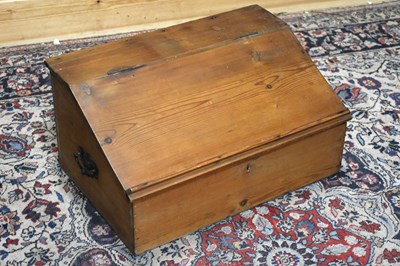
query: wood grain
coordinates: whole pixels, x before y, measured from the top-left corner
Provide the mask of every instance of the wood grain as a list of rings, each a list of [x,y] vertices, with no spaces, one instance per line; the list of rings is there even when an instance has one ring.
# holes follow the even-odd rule
[[[119,68],[128,67],[132,67],[144,65],[159,60],[173,59],[177,56],[183,56],[189,53],[197,53],[218,46],[222,46],[231,41],[247,34],[256,32],[265,33],[287,28],[289,27],[273,15],[258,6],[250,6],[231,12],[223,13],[218,15],[197,20],[195,24],[189,22],[152,32],[142,34],[129,38],[124,39],[78,51],[73,52],[46,60],[50,66],[70,84],[74,85],[89,80],[104,76],[108,76],[109,73],[117,73]],[[245,21],[247,22],[235,26],[234,21]]]
[[[121,185],[116,177],[105,156],[88,125],[66,83],[59,78],[55,73],[52,73],[52,77],[58,144],[61,166],[68,175],[93,204],[100,213],[108,222],[115,231],[130,250],[133,250],[133,230],[132,207]],[[78,165],[74,158],[74,154],[80,147],[82,147],[96,163],[99,169],[99,174],[97,179],[91,178],[82,174]]]
[[[336,172],[339,167],[347,121],[351,116],[310,59],[286,24],[258,6],[251,6],[246,8],[126,39],[46,60],[52,76],[61,165],[108,221],[131,251],[139,253],[230,215]],[[82,147],[99,167],[98,179],[86,177],[73,155]]]
[[[147,66],[130,73],[91,80],[72,88],[85,115],[88,119],[111,164],[125,189],[137,190],[201,167],[297,132],[336,115],[346,110],[309,58],[303,51],[290,30],[281,30],[250,38],[240,39],[222,46],[170,60],[147,64]],[[104,144],[106,138],[112,139],[112,143]]]
[[[51,0],[11,0],[7,1],[0,1],[0,45],[5,46],[55,40],[55,38],[64,39],[84,37],[166,27],[175,24],[257,3],[275,13],[282,12],[290,12],[332,7],[366,4],[365,0],[296,0],[230,1],[226,0],[214,1],[188,0],[184,1],[168,0],[125,0],[121,1],[111,0],[63,0],[59,1]],[[368,2],[383,2],[380,0],[371,0]]]
[[[250,158],[235,165],[217,170],[214,172],[177,185],[161,192],[152,194],[135,200],[133,204],[134,208],[135,249],[135,253],[141,253],[145,250],[172,240],[178,235],[183,235],[216,221],[237,213],[263,202],[337,172],[340,166],[340,161],[342,153],[342,146],[346,126],[341,125],[273,151]]]

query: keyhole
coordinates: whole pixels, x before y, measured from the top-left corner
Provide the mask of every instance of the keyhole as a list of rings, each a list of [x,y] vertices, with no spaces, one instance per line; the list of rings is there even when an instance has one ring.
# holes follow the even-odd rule
[[[250,163],[248,163],[246,167],[246,173],[250,173],[251,169]]]

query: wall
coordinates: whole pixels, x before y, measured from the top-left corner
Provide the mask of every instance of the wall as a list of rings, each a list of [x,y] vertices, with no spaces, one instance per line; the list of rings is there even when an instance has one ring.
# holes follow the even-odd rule
[[[61,39],[73,38],[139,30],[163,27],[200,17],[209,15],[257,3],[274,13],[299,11],[331,7],[366,4],[368,1],[354,0],[265,0],[255,1],[243,0],[239,1],[229,0],[212,1],[208,0],[0,0],[0,46],[46,41],[52,40],[56,38]],[[380,1],[369,0],[373,2],[382,2]]]

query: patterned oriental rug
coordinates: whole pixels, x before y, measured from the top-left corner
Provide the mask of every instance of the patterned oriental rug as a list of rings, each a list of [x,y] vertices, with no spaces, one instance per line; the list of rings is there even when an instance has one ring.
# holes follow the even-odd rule
[[[400,265],[400,1],[382,4],[288,15],[280,15],[291,27],[333,89],[351,111],[354,118],[348,125],[341,171],[336,175],[267,202],[138,256],[131,255],[109,226],[62,171],[57,160],[57,147],[49,72],[43,64],[45,58],[131,35],[127,34],[61,42],[60,46],[49,43],[0,49],[0,251],[1,265],[242,265]]]

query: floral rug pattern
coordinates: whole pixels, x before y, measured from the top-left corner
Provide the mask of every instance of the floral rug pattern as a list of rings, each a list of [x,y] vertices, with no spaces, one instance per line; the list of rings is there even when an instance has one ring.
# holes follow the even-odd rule
[[[280,15],[292,28],[298,38],[333,89],[351,111],[353,119],[348,123],[341,171],[337,174],[233,216],[138,256],[131,255],[109,226],[63,172],[58,164],[56,135],[49,73],[42,61],[46,58],[134,34],[126,34],[61,42],[61,45],[41,44],[0,49],[0,257],[2,265],[207,265],[400,265],[400,1],[382,4],[305,13]]]

